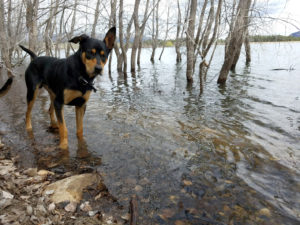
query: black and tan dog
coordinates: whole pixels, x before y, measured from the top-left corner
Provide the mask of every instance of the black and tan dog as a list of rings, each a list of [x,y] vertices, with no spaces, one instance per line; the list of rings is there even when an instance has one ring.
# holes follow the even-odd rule
[[[39,88],[44,87],[49,93],[51,102],[49,110],[52,128],[59,128],[60,143],[59,147],[67,150],[68,144],[67,130],[64,118],[63,109],[64,105],[71,105],[76,107],[76,115],[77,135],[80,140],[83,136],[83,117],[85,113],[86,105],[92,90],[94,90],[93,81],[96,76],[101,73],[106,62],[107,62],[108,56],[114,45],[116,34],[116,30],[114,26],[107,33],[103,41],[88,37],[87,35],[83,35],[75,37],[68,42],[79,43],[79,50],[68,58],[62,59],[44,56],[38,57],[30,50],[22,46],[19,46],[30,55],[32,59],[25,73],[25,79],[27,87],[27,101],[26,124],[26,130],[32,130],[31,117],[31,113],[37,94]]]

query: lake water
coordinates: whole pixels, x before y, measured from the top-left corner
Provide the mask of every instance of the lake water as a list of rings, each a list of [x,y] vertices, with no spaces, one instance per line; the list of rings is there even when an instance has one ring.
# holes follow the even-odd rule
[[[49,101],[47,94],[42,92],[34,108],[33,115],[33,139],[25,132],[24,121],[26,107],[24,74],[14,83],[14,87],[7,96],[0,99],[0,112],[1,126],[5,131],[2,139],[10,142],[27,160],[28,165],[36,164],[42,167],[66,167],[71,168],[74,161],[97,168],[103,176],[110,193],[116,197],[121,205],[127,206],[131,195],[136,194],[138,198],[139,224],[300,224],[300,63],[300,43],[274,43],[252,44],[252,61],[249,67],[244,66],[244,53],[238,63],[236,73],[230,74],[225,87],[218,87],[216,81],[224,56],[224,46],[217,46],[214,60],[204,85],[204,90],[201,94],[197,69],[192,87],[186,85],[185,70],[185,58],[180,66],[175,63],[176,56],[174,48],[166,48],[161,61],[157,60],[155,64],[150,63],[151,49],[143,49],[141,69],[133,76],[129,72],[127,78],[117,73],[115,59],[111,76],[106,71],[103,76],[96,79],[97,92],[91,95],[84,121],[85,143],[78,143],[76,136],[75,113],[72,107],[65,107],[65,117],[69,133],[69,153],[63,158],[57,149],[55,157],[47,155],[51,146],[58,145],[58,135],[47,131],[49,120],[48,111]],[[20,68],[17,73],[23,73],[24,68]],[[289,70],[271,70],[282,68]]]

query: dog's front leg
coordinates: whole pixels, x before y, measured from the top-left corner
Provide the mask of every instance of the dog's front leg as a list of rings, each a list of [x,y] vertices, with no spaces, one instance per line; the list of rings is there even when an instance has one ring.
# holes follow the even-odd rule
[[[54,106],[58,123],[59,129],[60,142],[59,147],[62,149],[67,149],[68,147],[68,134],[66,124],[64,119],[64,115],[63,104],[59,103],[58,101],[54,101]]]
[[[84,138],[83,137],[83,119],[85,112],[86,108],[86,104],[85,103],[82,107],[76,106],[76,119],[77,133],[77,137],[80,139]]]

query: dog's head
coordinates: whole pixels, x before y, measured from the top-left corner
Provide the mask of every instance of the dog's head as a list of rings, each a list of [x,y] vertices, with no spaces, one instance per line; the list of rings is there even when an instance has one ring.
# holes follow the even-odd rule
[[[106,35],[103,41],[97,39],[91,38],[85,34],[72,38],[72,39],[68,41],[74,43],[79,43],[80,44],[80,48],[79,48],[81,56],[82,61],[85,66],[87,74],[91,77],[93,77],[97,75],[102,73],[105,64],[106,64],[109,54],[112,49],[113,48],[116,37],[116,29],[117,28],[113,27],[106,33]]]

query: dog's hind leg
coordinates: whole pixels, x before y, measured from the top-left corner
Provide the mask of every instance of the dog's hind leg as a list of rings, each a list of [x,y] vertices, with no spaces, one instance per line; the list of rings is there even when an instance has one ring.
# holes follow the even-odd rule
[[[38,86],[40,85],[36,85],[36,86],[27,87],[27,104],[26,121],[26,128],[27,130],[31,130],[32,129],[31,118],[31,112],[35,101],[38,93]]]
[[[50,128],[55,129],[59,128],[58,127],[57,122],[55,117],[55,113],[53,100],[52,99],[50,105],[49,109],[49,113],[51,122],[50,124]]]

